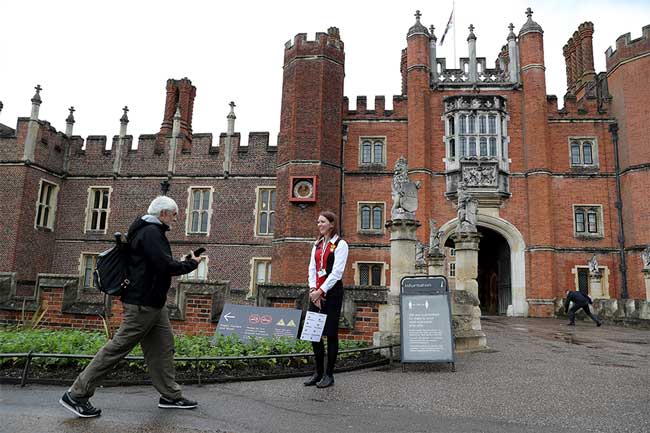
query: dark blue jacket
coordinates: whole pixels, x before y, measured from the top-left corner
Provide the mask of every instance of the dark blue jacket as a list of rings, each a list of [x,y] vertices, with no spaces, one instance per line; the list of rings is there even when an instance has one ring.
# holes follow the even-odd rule
[[[568,294],[564,304],[565,312],[568,312],[570,302],[572,302],[578,307],[583,307],[593,303],[590,297],[579,291],[572,291],[568,293]]]

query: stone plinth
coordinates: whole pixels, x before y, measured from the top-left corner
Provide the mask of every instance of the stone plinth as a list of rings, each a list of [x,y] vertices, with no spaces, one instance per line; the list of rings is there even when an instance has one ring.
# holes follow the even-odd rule
[[[446,275],[444,262],[445,256],[439,251],[428,254],[428,275]]]
[[[415,266],[416,230],[420,225],[419,221],[411,219],[396,219],[387,222],[386,227],[390,230],[391,254],[391,276],[389,292],[387,303],[379,306],[379,330],[373,336],[373,345],[383,345],[399,343],[400,339],[400,307],[399,302],[400,284],[402,277],[414,275],[416,271]]]
[[[481,235],[475,232],[463,232],[452,235],[452,239],[455,243],[456,259],[456,284],[452,300],[452,310],[456,348],[457,352],[482,350],[487,348],[486,335],[482,330],[480,320],[481,314],[479,306],[477,274],[478,274],[478,254]]]
[[[602,278],[602,272],[590,272],[589,279],[589,288],[590,296],[594,299],[609,299],[609,295],[606,290],[603,289]]]
[[[387,221],[386,226],[390,232],[391,266],[390,294],[399,296],[400,286],[401,279],[406,276],[411,276],[415,274],[415,262],[416,230],[420,225],[420,221],[409,219],[398,219]]]

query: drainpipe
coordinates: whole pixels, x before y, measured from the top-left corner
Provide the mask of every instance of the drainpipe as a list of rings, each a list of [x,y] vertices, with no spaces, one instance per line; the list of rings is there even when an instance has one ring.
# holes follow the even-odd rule
[[[342,144],[340,154],[341,158],[340,159],[340,203],[339,212],[338,219],[339,217],[338,225],[339,233],[342,238],[344,234],[343,231],[343,216],[342,218],[343,211],[343,207],[345,202],[344,195],[344,181],[345,177],[344,170],[344,153],[348,140],[348,129],[347,125],[343,125],[342,132]]]
[[[609,131],[611,134],[615,152],[615,166],[616,188],[616,203],[617,215],[619,226],[619,234],[618,238],[620,261],[620,270],[622,278],[622,284],[621,299],[628,299],[627,280],[627,273],[625,247],[625,240],[623,220],[622,205],[621,189],[619,152],[618,139],[618,125],[615,123],[609,125]]]

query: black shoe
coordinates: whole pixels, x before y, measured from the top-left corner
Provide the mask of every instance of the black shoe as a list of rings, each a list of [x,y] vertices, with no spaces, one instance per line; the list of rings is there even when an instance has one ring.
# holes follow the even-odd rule
[[[596,324],[597,328],[598,327],[602,326],[603,322],[602,321],[598,321]]]
[[[182,397],[177,399],[171,400],[161,396],[159,400],[158,407],[168,409],[195,409],[199,404],[195,401],[189,400]]]
[[[100,416],[101,410],[94,407],[92,405],[89,401],[83,402],[77,401],[71,396],[69,392],[65,392],[63,396],[60,398],[59,403],[69,410],[74,413],[78,416],[87,418]]]
[[[571,322],[569,323],[567,323],[566,326],[575,326],[575,323]]]
[[[317,388],[325,388],[334,385],[334,380],[333,376],[325,374],[322,379],[316,384]]]
[[[320,382],[322,378],[322,375],[317,374],[319,373],[315,373],[305,381],[303,382],[304,386],[313,386]]]

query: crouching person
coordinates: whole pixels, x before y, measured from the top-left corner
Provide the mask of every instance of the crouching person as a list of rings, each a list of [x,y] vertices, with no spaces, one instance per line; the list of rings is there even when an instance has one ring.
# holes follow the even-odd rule
[[[171,277],[188,273],[196,269],[202,257],[197,257],[192,253],[183,261],[174,260],[166,233],[177,219],[178,207],[174,200],[165,196],[159,196],[152,201],[146,215],[136,219],[128,230],[130,252],[129,277],[131,283],[121,297],[124,313],[121,325],[113,338],[103,346],[59,401],[66,408],[81,417],[95,417],[101,415],[101,410],[93,406],[89,400],[103,377],[139,343],[140,343],[153,385],[161,395],[157,407],[164,408],[193,409],[197,407],[197,402],[184,398],[180,386],[175,382],[174,355],[174,339],[166,305],[167,293],[171,284]]]

